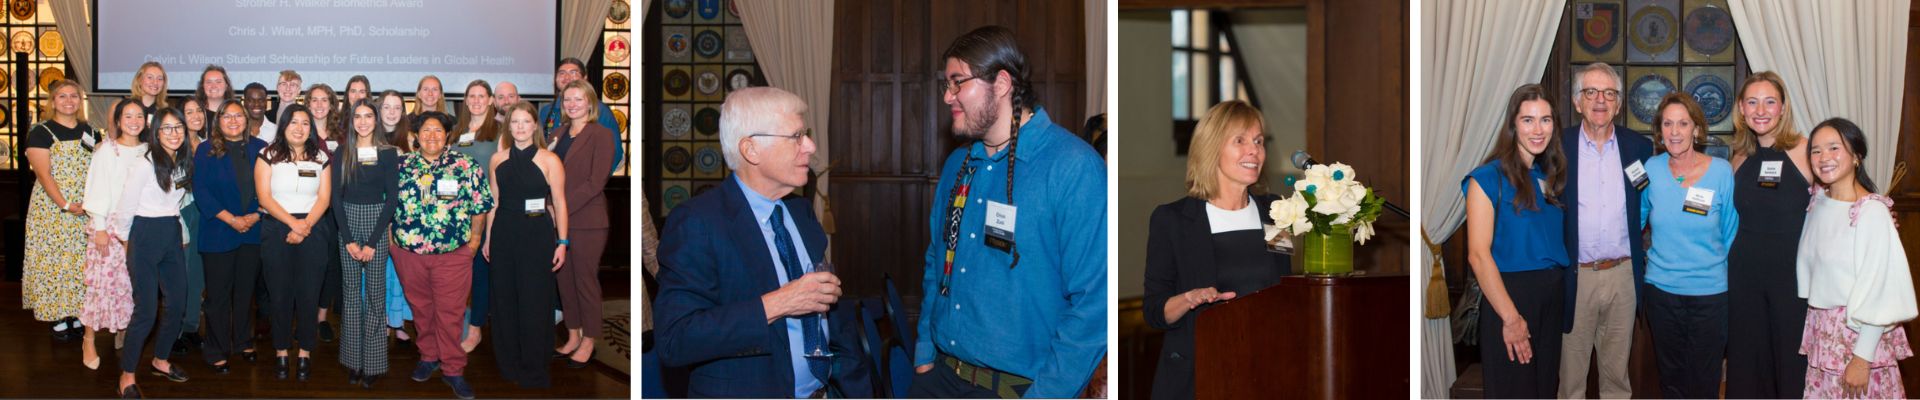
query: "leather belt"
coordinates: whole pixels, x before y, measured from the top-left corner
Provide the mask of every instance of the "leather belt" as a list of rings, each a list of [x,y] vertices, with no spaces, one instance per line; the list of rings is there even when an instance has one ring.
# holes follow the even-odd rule
[[[1584,263],[1579,264],[1579,268],[1586,269],[1591,269],[1595,271],[1601,271],[1606,270],[1625,262],[1627,258],[1622,257],[1620,258],[1613,258]]]
[[[1034,381],[1027,378],[1001,371],[988,367],[974,365],[958,359],[944,353],[938,353],[938,361],[949,366],[960,379],[974,385],[994,392],[1002,398],[1021,398]]]

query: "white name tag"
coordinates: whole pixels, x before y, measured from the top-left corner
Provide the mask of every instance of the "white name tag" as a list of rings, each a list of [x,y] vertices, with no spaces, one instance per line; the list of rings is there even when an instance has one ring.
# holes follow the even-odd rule
[[[457,193],[459,186],[457,181],[450,179],[440,179],[436,181],[435,190],[436,195],[443,199],[450,199]]]
[[[470,132],[460,135],[458,139],[458,145],[463,147],[472,145],[475,139],[475,133]]]
[[[1760,186],[1766,188],[1773,188],[1777,186],[1781,179],[1784,161],[1763,161],[1761,163],[1758,180]]]
[[[1689,188],[1685,198],[1684,211],[1704,216],[1711,212],[1713,206],[1715,191],[1710,189],[1706,189],[1697,187]]]
[[[367,147],[357,148],[356,155],[362,165],[372,165],[377,163],[377,151],[375,148]]]
[[[339,143],[334,141],[325,141],[326,145],[329,151],[329,152],[333,152],[338,150]]]
[[[1629,182],[1639,190],[1644,190],[1647,183],[1647,174],[1641,161],[1634,161],[1631,165],[1627,166],[1624,171]]]
[[[1003,251],[1010,251],[1014,242],[1014,238],[1017,214],[1017,207],[989,200],[987,202],[985,222],[988,246]]]
[[[542,215],[546,212],[545,198],[526,199],[524,209],[527,215],[534,216]]]

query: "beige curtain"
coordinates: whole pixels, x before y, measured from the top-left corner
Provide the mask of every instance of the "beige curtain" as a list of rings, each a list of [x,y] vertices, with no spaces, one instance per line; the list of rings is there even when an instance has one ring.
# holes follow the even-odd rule
[[[1472,0],[1441,0],[1422,2],[1418,29],[1424,33],[1420,47],[1413,49],[1423,68],[1418,82],[1422,89],[1418,147],[1425,162],[1417,192],[1421,193],[1421,227],[1436,242],[1445,242],[1464,220],[1464,200],[1458,183],[1491,149],[1508,95],[1521,84],[1538,82],[1543,73],[1565,5],[1562,0],[1542,0],[1487,2]],[[1445,317],[1425,319],[1421,335],[1422,397],[1445,397],[1456,376],[1448,321]],[[1436,273],[1430,248],[1419,258],[1426,274]],[[1439,289],[1416,285],[1424,291]],[[1429,281],[1424,275],[1415,282]]]
[[[1106,81],[1107,73],[1107,49],[1108,37],[1107,30],[1108,2],[1104,0],[1084,0],[1083,11],[1085,15],[1086,41],[1085,72],[1086,82],[1086,104],[1088,117],[1107,113]]]
[[[560,16],[560,26],[562,27],[560,52],[562,57],[573,57],[584,61],[588,59],[601,39],[605,20],[611,6],[611,0],[563,0],[563,5]]]
[[[1809,2],[1766,0],[1734,0],[1727,4],[1752,71],[1776,71],[1783,79],[1786,91],[1793,103],[1797,129],[1806,135],[1814,125],[1828,118],[1843,117],[1853,121],[1865,131],[1870,151],[1863,167],[1881,185],[1888,184],[1895,161],[1891,151],[1897,147],[1908,42],[1909,0],[1873,0],[1834,2]]]
[[[92,94],[97,88],[97,82],[92,82],[93,70],[93,41],[87,2],[83,1],[54,1],[49,3],[56,21],[56,27],[65,39],[65,54],[72,68],[68,71],[68,78],[80,82],[83,91],[89,92],[86,104],[88,124],[95,127],[106,127],[108,118],[106,110],[121,97]]]
[[[814,171],[822,171],[816,179],[814,198],[815,211],[831,234],[834,229],[828,202],[830,175],[830,143],[833,137],[829,130],[832,58],[833,48],[834,0],[800,1],[772,0],[736,0],[744,28],[769,84],[797,95],[807,102],[806,124],[813,130],[817,149],[810,162]]]

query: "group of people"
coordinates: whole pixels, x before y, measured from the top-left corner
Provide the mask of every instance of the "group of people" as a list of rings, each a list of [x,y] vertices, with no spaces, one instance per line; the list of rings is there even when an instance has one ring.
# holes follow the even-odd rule
[[[919,324],[908,350],[914,370],[911,397],[1076,398],[1088,385],[1106,350],[1107,277],[1105,163],[1091,147],[1051,120],[1032,87],[1029,67],[1009,28],[988,26],[963,34],[946,50],[939,92],[953,112],[953,133],[965,144],[946,157],[930,215]],[[807,199],[787,196],[809,181],[809,159],[816,148],[805,118],[807,104],[798,96],[776,88],[748,88],[730,92],[720,110],[719,133],[724,159],[732,173],[719,187],[683,202],[669,216],[660,235],[655,351],[667,368],[690,368],[688,396],[794,398],[891,396],[875,392],[868,377],[872,370],[854,315],[841,301],[841,280],[825,257],[829,240]],[[869,266],[846,266],[844,271],[858,271]]]
[[[24,303],[63,343],[82,338],[82,365],[98,368],[95,331],[119,332],[119,396],[141,397],[135,375],[152,338],[151,374],[179,383],[190,379],[186,369],[169,360],[199,346],[208,371],[226,375],[235,356],[254,363],[254,299],[270,328],[275,378],[309,380],[312,354],[322,340],[339,342],[339,362],[349,371],[349,383],[370,389],[388,370],[390,336],[416,343],[421,357],[410,378],[424,383],[437,371],[456,397],[474,397],[462,371],[489,323],[501,375],[523,387],[548,387],[550,360],[565,357],[568,368],[585,368],[602,333],[599,267],[610,224],[603,188],[622,157],[617,123],[583,75],[584,63],[571,58],[560,61],[555,74],[556,101],[540,109],[521,99],[513,83],[467,83],[461,108],[452,109],[436,76],[421,77],[416,86],[417,111],[394,89],[376,93],[366,76],[352,77],[341,94],[325,83],[305,86],[295,70],[279,73],[276,105],[262,83],[251,83],[237,95],[224,67],[207,65],[192,96],[168,99],[166,69],[152,61],[139,67],[129,96],[112,104],[106,130],[90,127],[81,109],[85,91],[73,80],[51,84],[47,117],[28,133],[26,154],[36,178],[27,219],[35,238],[26,249]],[[565,343],[555,348],[556,310],[568,329]],[[329,322],[328,310],[338,311],[338,334]],[[400,328],[413,319],[417,338]]]
[[[1556,99],[1538,84],[1522,85],[1511,94],[1491,155],[1461,181],[1467,207],[1468,261],[1484,295],[1479,303],[1478,337],[1487,397],[1585,398],[1590,362],[1597,364],[1601,397],[1630,397],[1627,364],[1636,318],[1651,331],[1661,393],[1666,398],[1716,398],[1724,384],[1727,398],[1905,398],[1897,362],[1913,354],[1901,323],[1916,317],[1915,292],[1888,199],[1861,166],[1870,154],[1863,129],[1845,118],[1824,119],[1804,135],[1796,128],[1793,104],[1778,73],[1756,72],[1742,83],[1731,105],[1734,128],[1730,160],[1706,155],[1708,122],[1700,105],[1684,90],[1666,95],[1658,104],[1653,140],[1614,123],[1624,99],[1621,79],[1612,67],[1598,63],[1577,69],[1572,100],[1581,120],[1563,128],[1554,114]]]

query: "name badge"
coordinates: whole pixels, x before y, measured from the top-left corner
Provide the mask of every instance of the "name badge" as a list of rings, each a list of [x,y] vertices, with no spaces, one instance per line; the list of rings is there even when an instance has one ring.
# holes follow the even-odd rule
[[[475,139],[475,133],[470,132],[460,135],[458,139],[458,146],[465,147],[470,146],[474,143]]]
[[[1715,191],[1697,187],[1689,188],[1685,198],[1684,207],[1684,211],[1704,216],[1709,214],[1712,210]]]
[[[1017,207],[989,200],[987,202],[985,228],[988,237],[986,243],[989,247],[1003,251],[1011,251],[1014,241],[1017,212]]]
[[[298,176],[304,178],[316,178],[318,175],[318,171],[315,169],[307,169],[303,168],[298,170]]]
[[[1266,237],[1270,238],[1266,243],[1266,251],[1291,256],[1294,252],[1294,246],[1291,235],[1284,232],[1277,226],[1272,224],[1264,224],[1263,229]]]
[[[377,151],[375,148],[367,147],[357,149],[356,154],[360,164],[365,165],[373,165],[377,163]]]
[[[326,141],[326,145],[329,152],[334,152],[338,150],[339,143],[334,141]]]
[[[1758,182],[1759,186],[1765,188],[1776,188],[1781,179],[1784,161],[1762,161],[1760,168]]]
[[[1641,161],[1636,161],[1626,167],[1624,171],[1629,182],[1638,190],[1644,190],[1648,183],[1646,171]]]
[[[525,202],[524,210],[527,216],[539,216],[544,215],[546,211],[545,200],[544,198],[526,199]]]
[[[438,179],[435,185],[435,193],[441,200],[450,200],[456,195],[459,185],[457,181],[450,179]]]

